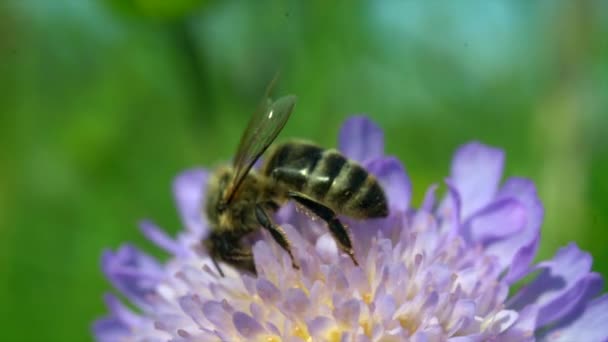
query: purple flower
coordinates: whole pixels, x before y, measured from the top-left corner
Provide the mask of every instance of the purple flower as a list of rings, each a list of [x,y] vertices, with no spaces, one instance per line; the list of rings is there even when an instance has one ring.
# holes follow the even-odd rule
[[[113,295],[105,296],[110,315],[95,322],[94,333],[98,341],[456,341],[608,341],[608,295],[601,295],[602,278],[591,270],[592,257],[573,244],[560,249],[552,260],[532,264],[539,243],[543,209],[532,181],[513,177],[501,182],[504,160],[503,151],[475,142],[464,145],[456,151],[446,183],[446,195],[437,199],[437,185],[431,186],[418,209],[411,206],[411,184],[403,166],[396,158],[383,155],[383,132],[365,117],[353,117],[345,123],[340,134],[340,149],[346,155],[362,164],[379,179],[387,193],[391,214],[388,218],[363,221],[344,219],[351,231],[359,267],[340,251],[323,225],[286,206],[277,216],[289,237],[301,269],[293,270],[289,256],[265,234],[253,247],[258,276],[244,275],[224,264],[225,277],[219,277],[200,243],[209,230],[201,212],[208,173],[203,170],[187,171],[176,178],[174,189],[177,205],[186,228],[175,240],[148,221],[141,224],[144,235],[171,254],[169,261],[163,264],[130,245],[105,253],[102,262],[104,274],[136,309],[132,311]],[[512,285],[527,276],[532,280],[514,293]]]

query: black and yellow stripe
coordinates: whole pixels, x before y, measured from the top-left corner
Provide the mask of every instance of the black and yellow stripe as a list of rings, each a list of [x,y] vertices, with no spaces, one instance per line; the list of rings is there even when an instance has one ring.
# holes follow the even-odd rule
[[[355,162],[349,160],[335,150],[325,150],[313,144],[301,142],[290,142],[277,146],[272,152],[262,172],[272,177],[290,190],[300,192],[326,205],[339,213],[356,218],[363,218],[382,217],[387,215],[387,206],[385,194],[375,178]]]

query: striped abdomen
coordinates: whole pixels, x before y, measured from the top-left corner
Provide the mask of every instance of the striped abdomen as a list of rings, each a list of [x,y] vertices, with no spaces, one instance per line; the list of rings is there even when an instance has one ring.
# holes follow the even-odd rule
[[[358,164],[347,159],[336,150],[325,150],[313,144],[301,142],[290,142],[279,145],[269,154],[269,158],[264,166],[263,173],[292,190],[300,192],[324,204],[338,213],[357,218],[385,217],[388,213],[386,197],[377,180]]]

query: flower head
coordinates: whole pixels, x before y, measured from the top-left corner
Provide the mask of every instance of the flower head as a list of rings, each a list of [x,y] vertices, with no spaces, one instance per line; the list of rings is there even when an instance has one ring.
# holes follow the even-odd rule
[[[359,266],[355,266],[347,255],[341,253],[323,224],[287,206],[276,215],[292,243],[300,269],[294,269],[288,255],[265,233],[253,246],[257,276],[241,273],[225,264],[225,278],[218,275],[201,244],[209,229],[201,212],[208,173],[204,170],[187,171],[176,178],[174,188],[178,207],[186,229],[173,240],[150,222],[141,222],[144,235],[172,254],[168,262],[161,263],[130,245],[104,253],[103,270],[112,283],[138,310],[132,311],[111,294],[105,298],[111,314],[95,323],[94,334],[99,341],[508,341],[604,341],[608,339],[608,328],[600,323],[608,319],[608,295],[600,295],[603,279],[591,270],[591,256],[572,244],[560,249],[552,260],[532,264],[539,243],[543,209],[532,181],[513,177],[501,183],[504,155],[503,151],[474,142],[463,146],[455,152],[444,198],[437,200],[436,184],[428,190],[422,204],[416,209],[410,205],[411,185],[403,166],[396,158],[384,156],[382,132],[365,117],[353,117],[345,123],[340,134],[340,150],[377,176],[386,192],[390,208],[389,218],[361,221],[345,219],[350,229]],[[532,277],[531,281],[516,292],[510,293],[514,283],[526,276]]]

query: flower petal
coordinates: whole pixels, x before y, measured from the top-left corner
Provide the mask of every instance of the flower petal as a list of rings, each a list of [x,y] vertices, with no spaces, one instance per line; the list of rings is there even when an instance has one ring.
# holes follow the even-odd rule
[[[93,331],[96,341],[105,342],[110,342],[136,339],[147,340],[152,338],[165,339],[169,339],[168,335],[155,329],[153,320],[144,314],[140,316],[132,311],[116,297],[112,294],[108,294],[103,298],[109,310],[110,315],[95,322],[93,326]]]
[[[143,309],[148,308],[152,301],[156,296],[155,292],[156,286],[164,275],[162,267],[151,257],[141,252],[133,246],[129,245],[124,245],[115,252],[105,251],[102,257],[102,269],[106,276],[114,286],[136,305]]]
[[[397,304],[393,296],[389,294],[379,296],[374,303],[376,312],[379,316],[382,322],[387,322],[394,317],[393,315],[397,308]]]
[[[341,323],[351,328],[358,325],[358,323],[360,312],[360,301],[357,299],[351,299],[334,309],[334,315],[340,324]]]
[[[202,310],[203,306],[198,296],[193,295],[189,295],[179,298],[178,301],[179,305],[182,310],[186,314],[197,324],[199,328],[204,328],[207,324],[206,325],[205,315]]]
[[[305,313],[310,305],[310,301],[305,293],[301,289],[297,288],[291,288],[287,290],[284,301],[283,306],[287,312],[297,314],[301,314]]]
[[[499,341],[510,342],[521,342],[534,341],[534,332],[536,328],[536,323],[538,315],[538,307],[535,305],[529,305],[519,312],[518,321],[499,336]]]
[[[516,200],[526,208],[526,224],[523,230],[512,236],[497,241],[487,247],[487,254],[498,256],[501,267],[505,268],[512,264],[515,256],[522,248],[532,249],[526,255],[534,255],[536,250],[536,245],[534,241],[538,236],[544,213],[542,205],[533,182],[526,179],[518,178],[510,178],[505,183],[497,195],[497,200],[510,198]],[[522,263],[531,261],[531,258],[522,258],[517,261],[521,264],[517,267],[523,267]]]
[[[493,321],[487,329],[494,333],[499,334],[505,331],[511,327],[517,320],[519,316],[517,312],[513,310],[502,310],[494,316]]]
[[[193,169],[184,172],[177,176],[173,184],[173,190],[178,210],[187,229],[202,237],[206,229],[206,221],[202,212],[205,189],[208,177],[208,172],[202,169]]]
[[[207,301],[202,305],[202,309],[203,313],[207,320],[216,326],[217,330],[222,331],[229,331],[230,313],[226,311],[225,307],[222,302],[212,301]]]
[[[463,230],[463,236],[467,242],[475,244],[480,243],[486,245],[495,241],[514,234],[525,228],[527,218],[525,207],[516,200],[510,198],[496,201],[477,212],[465,223]]]
[[[104,342],[111,342],[123,339],[130,335],[130,327],[139,325],[140,319],[132,312],[128,309],[113,295],[107,294],[105,298],[106,305],[110,311],[110,315],[94,322],[93,327],[93,333],[97,341]]]
[[[363,162],[374,158],[378,158],[382,156],[384,152],[384,136],[382,130],[373,122],[364,116],[353,116],[343,124],[339,134],[339,150],[349,158],[359,162]]]
[[[101,342],[113,342],[117,341],[126,340],[130,334],[130,327],[126,325],[116,318],[111,316],[104,318],[100,319],[94,322],[93,327],[93,332],[96,341]]]
[[[447,194],[442,201],[440,206],[437,211],[437,216],[440,222],[440,231],[445,233],[452,234],[456,233],[460,230],[461,224],[461,213],[462,201],[459,193],[450,180],[445,180],[448,190]]]
[[[552,260],[539,264],[538,268],[543,270],[540,275],[511,298],[508,304],[511,308],[520,309],[529,304],[537,304],[539,312],[537,326],[542,326],[557,320],[575,310],[581,299],[597,293],[601,290],[602,283],[601,278],[597,274],[589,273],[591,268],[591,257],[588,253],[582,252],[575,244],[571,244],[558,251]]]
[[[603,281],[600,275],[596,273],[591,273],[587,275],[559,297],[541,308],[539,315],[539,319],[537,323],[539,327],[543,326],[567,315],[576,310],[584,299],[591,297],[601,292],[603,285]]]
[[[397,158],[390,156],[392,157],[384,157],[371,160],[365,164],[366,169],[371,173],[377,177],[385,192],[388,200],[389,208],[399,210],[397,211],[405,212],[409,207],[411,197],[412,187],[410,180],[401,162]]]
[[[335,264],[339,257],[339,251],[336,243],[334,239],[330,233],[325,233],[318,238],[316,242],[315,248],[322,261],[328,264]]]
[[[122,301],[115,296],[111,294],[105,294],[104,299],[105,303],[112,315],[118,319],[122,322],[128,325],[137,325],[141,322],[141,318],[124,305]]]
[[[433,184],[428,188],[426,192],[421,207],[420,205],[420,210],[427,212],[432,212],[433,209],[436,204],[436,191],[438,187],[438,185],[437,184]]]
[[[279,289],[271,282],[264,278],[259,278],[256,283],[257,292],[261,299],[266,303],[273,304],[277,302],[281,297],[281,293]]]
[[[335,322],[331,319],[327,317],[323,316],[317,316],[311,320],[307,321],[307,328],[312,337],[320,339],[324,337],[330,329],[335,326]]]
[[[168,252],[177,255],[184,255],[186,252],[183,247],[183,246],[169,236],[162,230],[152,222],[148,220],[143,220],[145,221],[141,221],[139,225],[140,229],[146,238],[151,241],[158,246],[162,248]]]
[[[447,340],[449,342],[480,342],[484,341],[483,335],[481,334],[475,334],[473,335],[452,337]]]
[[[502,175],[504,162],[504,153],[502,150],[490,147],[477,142],[472,142],[461,147],[456,151],[452,164],[450,179],[462,198],[462,207],[461,215],[465,220],[470,215],[490,202],[495,195]]]
[[[519,280],[531,271],[530,265],[536,253],[537,248],[540,241],[540,234],[539,231],[530,243],[520,248],[514,256],[508,271],[504,278],[505,282],[512,284]]]
[[[235,312],[232,319],[234,325],[237,330],[243,337],[247,338],[251,338],[255,337],[260,334],[265,332],[264,328],[258,323],[255,319],[243,312]]]
[[[584,310],[573,320],[565,320],[550,328],[544,336],[538,340],[542,342],[566,342],[575,341],[598,342],[604,342],[608,341],[608,327],[605,322],[608,322],[608,296],[606,294],[588,303]]]

